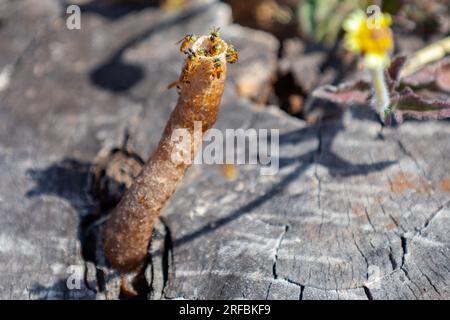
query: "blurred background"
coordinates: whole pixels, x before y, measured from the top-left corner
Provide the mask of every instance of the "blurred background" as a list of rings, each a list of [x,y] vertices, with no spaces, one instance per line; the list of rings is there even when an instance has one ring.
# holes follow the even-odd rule
[[[357,9],[365,9],[371,5],[376,5],[393,17],[393,29],[395,33],[395,53],[409,54],[429,43],[444,37],[450,33],[450,23],[449,14],[450,2],[446,0],[417,1],[411,0],[376,1],[342,0],[252,0],[245,1],[232,0],[223,0],[231,6],[233,21],[240,25],[267,32],[275,36],[279,42],[278,59],[279,64],[266,88],[259,88],[253,97],[260,104],[276,104],[290,114],[313,122],[325,115],[323,110],[316,111],[309,98],[313,89],[319,85],[327,83],[337,84],[353,76],[357,66],[355,57],[345,52],[342,46],[342,23],[349,13]],[[166,11],[183,11],[195,4],[195,0],[165,0],[153,1],[100,0],[96,1],[80,1],[84,9],[103,13],[114,17],[128,10],[138,10],[146,6],[157,6]],[[252,95],[243,81],[237,91],[244,96]]]
[[[244,1],[234,0],[224,0],[230,7],[233,22],[242,26],[264,31],[274,36],[278,44],[275,67],[262,77],[268,80],[263,84],[255,84],[256,80],[242,76],[237,83],[237,90],[240,95],[252,98],[260,105],[275,104],[290,114],[312,122],[323,116],[323,110],[319,112],[311,106],[310,93],[319,85],[327,83],[336,84],[354,76],[358,66],[357,57],[346,52],[342,46],[342,23],[349,13],[359,8],[364,10],[370,5],[378,5],[382,11],[392,15],[395,38],[395,54],[410,54],[430,43],[448,35],[450,31],[449,12],[450,3],[446,0],[417,1],[411,0],[375,1],[343,0],[251,0]],[[147,9],[160,10],[164,14],[181,14],[211,1],[201,0],[82,0],[66,1],[61,0],[49,2],[59,2],[59,14],[64,14],[64,9],[70,4],[80,5],[83,14],[93,14],[108,20],[111,25],[120,24],[120,20],[131,14],[136,14]],[[8,16],[22,8],[32,15],[34,11],[42,13],[51,6],[47,0],[39,5],[20,0],[16,1],[1,0],[3,7],[0,18],[3,24],[10,23],[13,18]],[[120,79],[111,79],[108,72],[108,84],[103,84],[119,91],[125,91],[133,86],[125,78],[139,77],[139,70],[121,70]],[[102,73],[96,73],[93,80],[102,85]],[[264,71],[256,70],[253,78],[259,78]],[[205,26],[205,31],[212,26]],[[129,28],[140,29],[135,26]]]

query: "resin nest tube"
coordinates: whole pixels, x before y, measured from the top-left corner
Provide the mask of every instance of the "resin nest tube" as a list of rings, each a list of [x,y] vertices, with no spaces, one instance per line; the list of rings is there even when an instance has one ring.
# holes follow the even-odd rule
[[[194,123],[201,123],[202,135],[214,125],[218,115],[227,73],[227,62],[234,63],[237,59],[237,51],[220,38],[217,30],[213,30],[210,35],[198,37],[192,35],[184,37],[180,50],[187,55],[179,80],[172,85],[177,87],[179,94],[178,102],[168,121],[157,148],[145,164],[141,172],[111,214],[102,231],[104,252],[107,259],[114,268],[122,272],[137,271],[143,267],[148,253],[148,247],[154,226],[158,219],[161,210],[175,191],[192,161],[173,161],[173,152],[188,154],[194,159],[200,147],[193,144],[200,139],[192,139],[189,144],[172,138],[176,129],[186,129],[192,136],[194,132]]]

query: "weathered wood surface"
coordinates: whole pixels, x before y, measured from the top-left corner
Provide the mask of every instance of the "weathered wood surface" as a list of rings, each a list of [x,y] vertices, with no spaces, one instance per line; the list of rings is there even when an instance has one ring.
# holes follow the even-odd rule
[[[223,36],[241,50],[241,62],[232,67],[217,128],[280,128],[280,172],[273,176],[261,176],[256,166],[240,166],[238,179],[234,182],[224,179],[219,166],[194,166],[164,212],[151,246],[152,258],[146,274],[151,290],[148,297],[152,299],[194,298],[249,299],[450,299],[450,239],[449,235],[450,199],[450,128],[447,122],[408,122],[398,128],[381,129],[370,111],[352,109],[337,120],[311,126],[282,112],[275,106],[259,109],[247,98],[237,96],[236,85],[244,85],[252,72],[261,85],[270,80],[270,72],[257,73],[265,67],[275,72],[278,43],[272,36],[230,24],[230,9],[222,3],[201,4],[182,14],[164,13],[153,7],[114,19],[87,12],[83,15],[81,32],[65,30],[63,17],[53,14],[62,10],[56,1],[47,1],[52,10],[45,11],[34,34],[21,33],[22,47],[14,48],[6,41],[17,25],[6,17],[0,29],[0,44],[14,54],[0,58],[2,66],[14,66],[0,97],[0,296],[4,299],[93,298],[118,298],[111,280],[107,280],[105,291],[93,264],[81,254],[80,222],[96,205],[88,191],[88,172],[97,154],[102,150],[120,146],[127,131],[130,144],[144,159],[152,152],[177,97],[176,92],[166,90],[167,84],[176,79],[182,60],[174,43],[186,32],[202,33],[211,25],[223,26]],[[69,265],[77,265],[87,269],[80,290],[69,290],[66,285]],[[14,0],[3,4],[10,9]]]

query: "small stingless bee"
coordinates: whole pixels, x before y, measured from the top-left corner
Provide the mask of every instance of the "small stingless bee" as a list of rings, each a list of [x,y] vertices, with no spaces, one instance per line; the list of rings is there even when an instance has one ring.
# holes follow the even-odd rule
[[[187,59],[185,65],[185,69],[184,67],[183,73],[188,73],[192,71],[198,63],[197,55],[192,49],[188,49],[185,53],[187,54]]]
[[[209,46],[208,53],[212,56],[214,56],[218,54],[223,50],[223,46],[218,41],[220,38],[220,34],[219,32],[220,28],[213,27],[213,29],[211,29],[209,37]]]
[[[185,65],[179,80],[175,81],[170,84],[169,83],[168,89],[174,88],[175,87],[179,90],[181,89],[181,85],[190,82],[187,80],[187,76],[196,66],[198,64],[197,55],[190,47],[183,52],[187,55],[187,58],[185,62]]]
[[[224,66],[220,60],[220,58],[217,58],[213,60],[214,71],[213,71],[212,75],[219,79],[224,71],[225,71],[225,67]]]
[[[210,40],[214,45],[216,41],[219,37],[220,39],[220,32],[219,34],[220,28],[214,27],[212,28],[214,29],[211,29],[209,37]]]
[[[226,55],[226,59],[228,63],[232,64],[237,62],[238,60],[238,53],[237,49],[230,45],[227,50]]]
[[[198,49],[196,53],[199,55],[206,56],[210,55],[209,54],[208,50],[206,49]]]
[[[187,34],[189,35],[185,35],[185,37],[179,40],[176,44],[180,44],[181,42],[180,48],[180,52],[184,52],[191,47],[192,44],[196,41],[197,37],[196,35],[192,34]]]
[[[213,56],[217,55],[223,50],[223,46],[218,42],[216,42],[216,43],[210,46],[209,52],[211,56]]]

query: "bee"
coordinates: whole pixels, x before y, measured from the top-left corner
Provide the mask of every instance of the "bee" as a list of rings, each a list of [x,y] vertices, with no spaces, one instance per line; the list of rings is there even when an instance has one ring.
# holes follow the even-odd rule
[[[219,42],[216,42],[216,43],[210,46],[209,53],[212,57],[213,56],[217,55],[222,51],[223,47]]]
[[[173,82],[168,85],[167,89],[169,90],[176,87],[178,91],[182,89],[181,88],[180,84],[181,84],[180,80],[177,80]]]
[[[180,48],[180,52],[184,52],[191,47],[192,44],[197,40],[197,36],[196,36],[193,34],[187,34],[189,35],[185,35],[185,37],[179,40],[176,44],[180,44],[181,42]]]
[[[172,88],[176,87],[178,91],[181,90],[181,87],[183,84],[190,83],[187,79],[188,74],[198,65],[197,55],[192,49],[188,48],[184,52],[187,56],[183,70],[179,79],[169,84],[168,89],[172,89]]]
[[[184,72],[187,73],[191,72],[195,67],[198,64],[197,57],[196,55],[188,55],[188,57],[185,64]]]
[[[212,44],[215,44],[217,39],[220,38],[220,32],[219,34],[220,28],[213,27],[213,28],[210,33],[209,37],[209,41],[210,40]]]
[[[225,68],[221,61],[220,62],[220,58],[217,58],[213,60],[214,71],[213,71],[212,75],[219,79],[220,79],[221,76],[224,71],[225,73]]]
[[[209,54],[208,50],[206,49],[198,49],[196,53],[198,54],[196,55],[208,56]]]
[[[232,64],[237,62],[238,60],[238,53],[237,49],[232,46],[229,46],[226,53],[226,59],[228,63]]]

